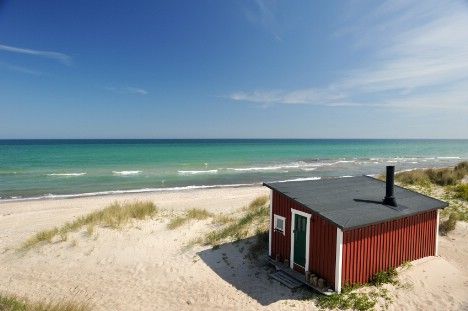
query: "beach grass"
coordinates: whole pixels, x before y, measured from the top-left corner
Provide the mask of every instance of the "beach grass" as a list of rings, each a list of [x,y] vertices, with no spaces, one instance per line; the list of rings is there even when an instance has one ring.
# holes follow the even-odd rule
[[[385,284],[397,284],[398,282],[398,278],[397,280],[398,274],[395,268],[389,268],[388,270],[384,271],[377,272],[371,279],[369,282],[371,285],[378,286]]]
[[[15,296],[9,295],[0,294],[0,310],[3,311],[86,311],[91,310],[88,304],[83,303],[79,303],[68,301],[63,301],[57,302],[47,301],[35,302],[20,298]]]
[[[468,173],[468,161],[463,161],[453,167],[446,168],[430,169],[419,169],[397,173],[395,176],[396,181],[406,185],[417,185],[425,187],[429,186],[433,184],[440,186],[444,186],[455,185],[461,181]]]
[[[139,220],[154,216],[158,211],[153,202],[147,201],[136,201],[132,202],[115,202],[103,209],[78,218],[74,221],[65,223],[63,226],[41,231],[37,233],[24,242],[20,249],[25,250],[42,243],[51,243],[58,235],[61,241],[66,241],[69,233],[80,230],[82,227],[86,226],[88,235],[92,235],[95,226],[99,226],[117,229],[122,227],[133,220]]]
[[[454,197],[465,201],[468,201],[468,184],[460,184],[453,187],[453,189]]]
[[[222,218],[223,222],[222,227],[216,230],[209,232],[202,238],[197,241],[199,243],[203,245],[219,246],[222,242],[242,239],[247,237],[264,233],[268,231],[268,222],[269,210],[267,205],[268,203],[268,197],[264,196],[255,199],[247,206],[242,209],[243,215],[237,218],[226,217]]]
[[[319,307],[323,309],[331,309],[348,310],[348,309],[364,311],[373,310],[378,301],[383,301],[387,307],[392,301],[392,299],[389,295],[389,290],[382,286],[386,284],[395,285],[399,285],[398,274],[397,270],[391,267],[389,270],[377,272],[369,281],[369,283],[365,284],[345,285],[340,294],[324,295],[314,296]],[[408,268],[407,264],[402,268]]]
[[[455,213],[451,213],[448,218],[440,222],[439,227],[439,231],[441,235],[447,235],[447,234],[455,229],[457,220],[457,214]]]
[[[203,220],[214,216],[213,214],[209,212],[205,209],[192,208],[187,211],[184,215],[180,216],[176,216],[175,218],[171,219],[167,226],[169,230],[173,230],[185,224],[191,220]]]
[[[453,167],[434,169],[420,169],[397,173],[395,177],[398,183],[411,189],[448,202],[449,206],[441,211],[440,228],[440,234],[446,235],[451,231],[455,229],[457,221],[468,221],[468,185],[464,181],[468,175],[468,161],[463,161]],[[385,179],[384,174],[379,177]]]

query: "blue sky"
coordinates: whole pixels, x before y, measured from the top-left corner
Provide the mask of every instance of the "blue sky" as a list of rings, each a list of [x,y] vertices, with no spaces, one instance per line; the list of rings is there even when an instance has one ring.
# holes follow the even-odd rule
[[[468,1],[458,1],[232,1],[7,1],[0,1],[0,138],[325,138],[468,138]]]

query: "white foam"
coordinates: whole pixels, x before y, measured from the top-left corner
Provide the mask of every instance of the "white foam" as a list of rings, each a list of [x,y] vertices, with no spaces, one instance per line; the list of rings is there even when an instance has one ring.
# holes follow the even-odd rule
[[[304,167],[306,168],[301,168],[301,170],[306,171],[313,171],[317,169],[317,167]]]
[[[444,157],[437,157],[437,159],[461,159],[460,157],[454,156],[448,156]]]
[[[354,176],[348,175],[343,175],[345,176],[340,176],[340,178],[349,178]]]
[[[306,177],[302,178],[299,178],[291,179],[276,181],[275,182],[279,183],[295,181],[306,181],[315,180],[319,180],[322,178],[320,177]]]
[[[50,199],[62,199],[84,197],[89,197],[105,195],[126,194],[136,193],[157,192],[163,192],[193,190],[200,189],[223,188],[234,188],[239,187],[258,186],[262,183],[241,183],[239,184],[211,185],[195,185],[174,187],[160,188],[148,188],[125,190],[113,190],[105,191],[91,192],[76,194],[64,194],[60,195],[54,194],[49,194],[41,196],[35,197],[29,197],[23,198],[19,196],[14,196],[8,199],[0,200],[0,202],[25,201],[33,200]]]
[[[48,176],[82,176],[88,174],[85,172],[81,172],[79,173],[52,173],[46,175]]]
[[[291,164],[289,165],[280,165],[270,166],[256,167],[236,168],[227,168],[227,170],[242,172],[247,171],[269,171],[286,169],[291,168],[298,168],[301,166],[298,164]]]
[[[178,174],[183,175],[191,175],[208,174],[217,174],[218,172],[217,168],[212,170],[180,170],[179,169]]]
[[[143,171],[135,170],[133,171],[113,171],[112,173],[116,175],[120,175],[124,176],[129,175],[137,175],[141,173]]]

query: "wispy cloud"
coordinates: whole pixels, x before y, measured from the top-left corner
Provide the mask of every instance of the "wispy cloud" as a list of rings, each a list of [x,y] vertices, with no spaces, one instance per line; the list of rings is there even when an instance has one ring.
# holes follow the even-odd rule
[[[361,68],[341,73],[341,77],[324,87],[300,89],[286,91],[274,90],[234,92],[229,96],[232,100],[264,104],[292,104],[335,105],[350,104],[358,106],[369,106],[411,108],[468,108],[468,6],[464,1],[420,1],[397,3],[390,1],[384,2],[372,12],[364,12],[349,21],[349,28],[339,29],[335,34],[338,41],[343,36],[350,37],[355,44],[356,51],[365,50],[373,56]]]
[[[25,67],[14,65],[8,63],[0,62],[0,68],[4,68],[8,70],[22,73],[37,76],[42,75],[42,72],[30,69]]]
[[[253,5],[250,7],[245,9],[245,13],[246,17],[251,23],[259,25],[265,29],[274,36],[275,39],[282,41],[280,33],[276,15],[275,10],[276,5],[275,0],[253,0],[252,3]]]
[[[144,89],[141,88],[128,86],[124,87],[117,87],[112,86],[104,88],[106,89],[113,92],[121,94],[128,94],[143,95],[147,95],[148,93],[148,91]]]
[[[229,97],[233,100],[238,101],[242,101],[263,104],[308,104],[318,102],[320,102],[325,105],[338,105],[346,96],[332,90],[308,88],[310,89],[302,89],[290,91],[274,90],[270,90],[246,92],[241,91],[232,93]]]
[[[59,62],[66,65],[71,65],[71,57],[63,53],[56,52],[52,51],[46,51],[30,49],[26,48],[22,48],[11,46],[0,44],[0,51],[3,51],[13,53],[42,57],[58,61]]]

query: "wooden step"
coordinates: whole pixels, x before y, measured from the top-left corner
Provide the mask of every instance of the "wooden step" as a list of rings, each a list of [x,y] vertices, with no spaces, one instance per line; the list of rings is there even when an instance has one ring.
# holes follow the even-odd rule
[[[284,285],[291,289],[295,289],[301,287],[303,284],[296,279],[290,276],[284,272],[280,270],[272,274],[271,273],[271,277],[275,279]]]

